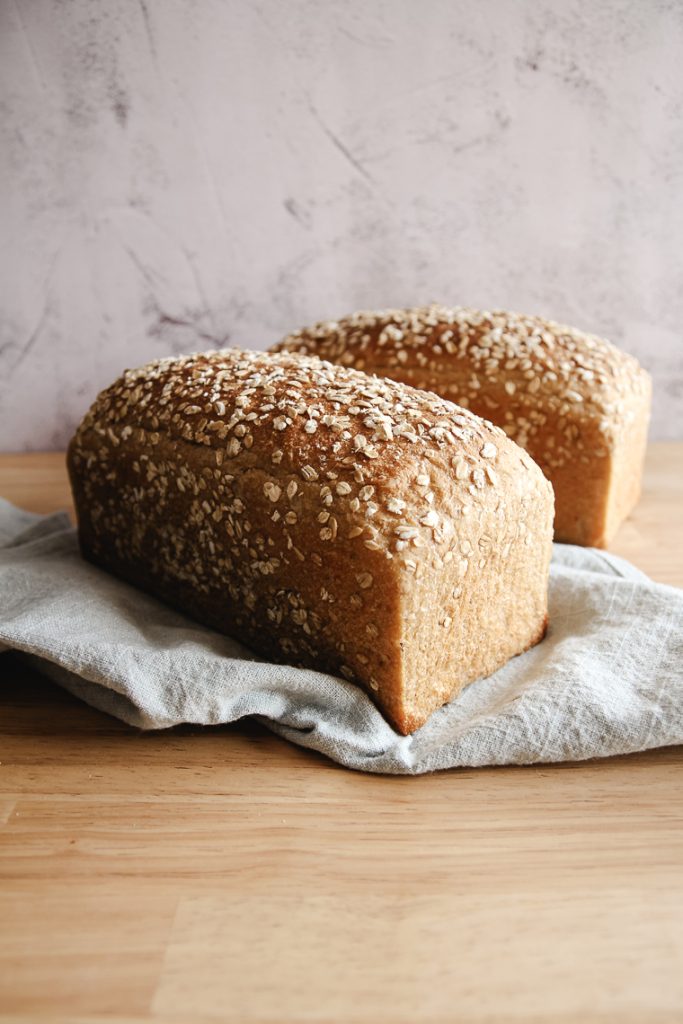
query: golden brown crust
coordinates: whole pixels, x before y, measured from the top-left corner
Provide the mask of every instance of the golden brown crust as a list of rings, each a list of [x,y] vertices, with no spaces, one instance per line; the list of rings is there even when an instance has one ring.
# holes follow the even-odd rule
[[[569,542],[601,546],[607,543],[638,497],[650,403],[650,378],[635,360],[603,339],[539,317],[433,305],[422,308],[360,312],[337,321],[323,322],[285,337],[273,350],[306,353],[433,391],[497,423],[533,457],[556,487],[556,539]]]
[[[552,511],[550,488],[533,462],[496,427],[438,397],[311,358],[227,350],[156,362],[125,374],[98,397],[71,442],[68,458],[84,555],[272,659],[328,670],[363,685],[400,730],[416,728],[483,666],[488,672],[533,642],[545,617]],[[411,658],[420,645],[432,647],[434,634],[451,667],[431,673]],[[491,632],[502,615],[511,627],[503,641],[476,630],[479,612]],[[442,609],[451,601],[459,627],[444,630]],[[495,592],[507,567],[514,566],[515,576],[505,576],[505,595]],[[462,661],[464,646],[487,656]]]

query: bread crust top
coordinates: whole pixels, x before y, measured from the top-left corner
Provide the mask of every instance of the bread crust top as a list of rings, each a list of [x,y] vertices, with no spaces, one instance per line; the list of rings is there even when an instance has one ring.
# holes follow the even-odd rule
[[[116,448],[134,441],[148,450],[138,486],[151,477],[150,490],[159,491],[159,474],[168,471],[155,465],[155,446],[182,443],[203,447],[223,484],[235,474],[255,469],[263,473],[262,491],[273,512],[273,534],[295,545],[303,530],[308,548],[315,540],[332,546],[341,536],[409,563],[417,548],[423,547],[439,562],[453,546],[454,523],[459,517],[476,516],[495,508],[502,520],[508,495],[547,494],[551,488],[534,462],[496,426],[434,394],[308,357],[227,349],[156,361],[125,373],[100,395],[80,425],[70,449],[70,462],[90,458],[93,473],[104,474]],[[296,496],[306,498],[307,521],[286,522]],[[172,488],[185,486],[181,476],[164,484]]]
[[[497,310],[491,312],[462,307],[434,306],[359,312],[336,321],[323,321],[311,327],[295,331],[273,347],[273,351],[292,351],[315,354],[324,359],[406,380],[420,388],[438,387],[461,406],[474,406],[481,415],[483,407],[520,444],[526,448],[535,435],[543,435],[548,415],[558,423],[558,444],[547,460],[549,465],[571,459],[576,436],[590,432],[595,456],[605,455],[649,392],[649,377],[634,358],[600,337],[543,318]],[[567,451],[563,453],[563,434]]]

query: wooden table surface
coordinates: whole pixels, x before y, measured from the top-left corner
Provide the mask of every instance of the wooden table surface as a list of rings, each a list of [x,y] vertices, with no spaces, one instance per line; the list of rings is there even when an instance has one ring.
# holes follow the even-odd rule
[[[679,747],[585,764],[449,771],[415,778],[363,776],[282,741],[254,723],[142,734],[80,703],[26,667],[12,654],[2,654],[0,669],[0,1024],[46,1020],[72,1024],[164,1022],[504,1022],[681,1022],[683,1017],[683,750]],[[683,586],[683,444],[656,444],[649,449],[644,499],[612,547],[658,580]],[[0,456],[0,494],[24,507],[43,512],[71,505],[61,455]]]

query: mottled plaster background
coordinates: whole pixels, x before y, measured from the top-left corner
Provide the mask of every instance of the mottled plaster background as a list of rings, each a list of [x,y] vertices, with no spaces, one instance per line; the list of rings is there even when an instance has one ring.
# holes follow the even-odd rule
[[[639,357],[655,376],[654,436],[683,438],[683,3],[658,0],[83,0],[0,0],[0,449],[61,448],[93,396],[125,367],[165,354],[230,343],[260,349],[299,324],[365,307],[441,301],[542,313],[606,335]]]

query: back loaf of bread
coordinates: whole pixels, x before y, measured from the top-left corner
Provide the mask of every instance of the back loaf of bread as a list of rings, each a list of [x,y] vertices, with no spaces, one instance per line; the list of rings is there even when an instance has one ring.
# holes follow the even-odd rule
[[[365,312],[293,332],[272,349],[305,353],[430,390],[493,421],[530,453],[553,484],[556,504],[555,539],[588,546],[606,546],[639,498],[651,399],[651,380],[635,359],[602,339],[539,317],[434,305],[422,308]]]
[[[225,350],[159,361],[126,373],[98,397],[71,442],[68,457],[83,553],[89,559],[274,660],[324,670],[363,686],[402,734],[413,731],[466,684],[490,672],[543,637],[547,619],[547,586],[553,511],[552,490],[533,461],[498,428],[434,395],[311,358]]]

